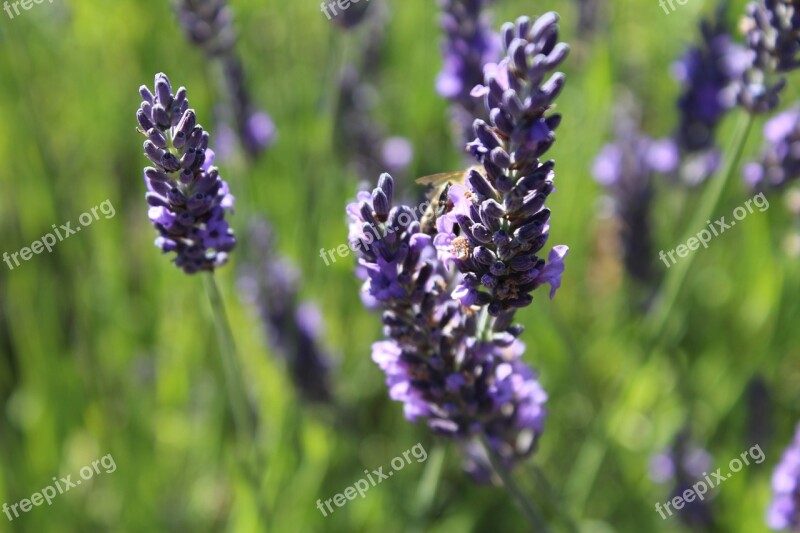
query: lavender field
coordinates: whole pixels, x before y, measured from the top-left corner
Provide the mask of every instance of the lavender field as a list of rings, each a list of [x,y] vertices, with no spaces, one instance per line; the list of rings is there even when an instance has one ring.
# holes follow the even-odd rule
[[[795,0],[538,0],[337,0],[290,2],[243,0],[20,0],[0,4],[0,455],[0,531],[19,532],[658,532],[800,531],[800,142],[800,3]]]

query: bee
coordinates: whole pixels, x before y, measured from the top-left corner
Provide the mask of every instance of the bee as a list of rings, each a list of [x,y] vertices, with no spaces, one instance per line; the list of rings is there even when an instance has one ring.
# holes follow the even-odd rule
[[[429,191],[427,197],[429,204],[421,220],[421,226],[423,231],[428,233],[435,228],[437,218],[444,215],[454,207],[448,195],[451,185],[456,184],[464,184],[467,177],[473,169],[481,171],[479,166],[472,166],[465,170],[444,173],[440,173],[422,177],[415,180],[416,183],[429,186]]]

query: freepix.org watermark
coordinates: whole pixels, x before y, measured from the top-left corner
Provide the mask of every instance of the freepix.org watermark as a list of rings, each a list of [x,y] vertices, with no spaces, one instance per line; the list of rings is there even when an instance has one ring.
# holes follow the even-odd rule
[[[54,483],[32,494],[30,498],[23,499],[11,505],[4,503],[2,509],[8,520],[12,521],[20,516],[19,510],[26,514],[34,507],[41,506],[45,501],[49,507],[57,495],[63,494],[81,484],[84,480],[88,481],[96,474],[101,474],[101,465],[106,473],[113,473],[116,469],[116,464],[111,454],[108,454],[81,468],[79,472],[80,477],[73,481],[71,474],[63,478],[52,477]]]
[[[340,0],[328,2],[326,3],[327,0],[321,3],[321,12],[325,14],[328,20],[332,20],[331,11],[334,17],[338,17],[339,13],[336,8],[338,7],[342,12],[347,10],[352,4],[357,4],[361,1],[367,3],[371,0]]]
[[[680,244],[675,248],[665,253],[662,249],[659,253],[660,260],[664,262],[665,266],[668,268],[677,263],[678,259],[687,257],[690,251],[696,251],[701,245],[706,248],[713,237],[716,237],[735,226],[737,221],[742,221],[750,214],[754,213],[753,206],[759,208],[759,212],[765,212],[769,207],[769,203],[763,192],[744,202],[744,206],[738,206],[733,212],[733,216],[734,220],[727,221],[725,216],[721,217],[712,224],[711,221],[706,221],[709,229],[703,229],[698,232],[695,237],[689,238],[685,244]],[[674,257],[677,253],[678,258]]]
[[[710,474],[703,472],[704,480],[699,480],[681,494],[667,501],[663,505],[659,502],[655,504],[655,509],[664,521],[673,514],[670,505],[677,511],[683,508],[686,503],[690,503],[696,500],[703,501],[709,490],[715,488],[741,470],[745,466],[750,466],[750,458],[757,464],[761,464],[765,459],[765,455],[758,443],[748,450],[740,454],[740,457],[733,458],[728,465],[729,471],[726,475],[721,472],[722,468],[719,468]]]
[[[392,476],[395,472],[403,469],[406,464],[411,464],[411,456],[416,459],[417,463],[424,462],[428,456],[426,451],[421,443],[418,443],[411,448],[403,452],[402,456],[396,456],[390,463],[392,470],[383,473],[383,466],[374,471],[364,470],[367,475],[367,479],[359,479],[353,486],[349,486],[344,489],[343,493],[338,493],[324,501],[319,498],[315,504],[325,518],[336,510],[331,505],[332,502],[336,507],[343,507],[350,500],[354,500],[357,495],[364,498],[368,490],[373,487]]]
[[[34,254],[38,255],[46,249],[49,254],[57,242],[60,242],[72,235],[80,231],[84,227],[91,225],[94,221],[100,219],[98,211],[107,219],[114,217],[116,213],[114,207],[108,199],[100,204],[81,214],[78,219],[80,226],[72,227],[72,222],[68,222],[57,228],[55,223],[51,226],[56,234],[48,233],[39,239],[33,242],[29,247],[25,247],[18,251],[10,254],[7,252],[3,252],[3,260],[10,270],[20,266],[20,258],[24,261],[28,261]]]
[[[358,240],[352,241],[348,244],[341,244],[335,248],[330,249],[320,248],[320,255],[326,266],[330,266],[331,262],[335,263],[336,259],[335,252],[340,258],[345,258],[352,252],[358,251],[362,249],[366,250],[371,243],[382,238],[380,231],[375,227],[370,224],[369,231],[364,231],[365,236]],[[400,231],[411,224],[412,222],[421,220],[427,210],[432,203],[428,201],[424,201],[413,210],[413,214],[405,212],[400,213],[397,219],[396,225],[392,226],[387,225],[385,229],[385,236]]]
[[[9,18],[13,19],[15,15],[12,15],[12,7],[15,14],[18,15],[20,14],[19,7],[22,7],[26,11],[31,9],[34,4],[40,4],[44,2],[44,0],[17,0],[12,2],[6,1],[3,2],[3,7],[4,11],[8,14]],[[52,4],[54,0],[47,0]]]

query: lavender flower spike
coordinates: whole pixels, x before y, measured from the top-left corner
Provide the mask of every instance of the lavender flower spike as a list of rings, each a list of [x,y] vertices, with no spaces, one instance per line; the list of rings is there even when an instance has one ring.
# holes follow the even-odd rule
[[[362,296],[368,306],[381,308],[385,334],[389,339],[374,343],[372,357],[385,373],[390,398],[404,403],[405,417],[411,421],[426,418],[431,429],[465,443],[480,435],[485,436],[492,448],[509,464],[530,454],[543,430],[546,395],[533,371],[520,359],[524,346],[515,338],[521,329],[514,327],[479,336],[479,313],[463,306],[450,295],[457,274],[439,261],[431,236],[423,233],[412,209],[403,205],[393,206],[394,180],[384,173],[373,192],[364,191],[346,208],[350,224],[349,243],[359,256],[357,273],[364,281]]]
[[[239,278],[240,291],[246,299],[257,306],[267,331],[267,338],[275,352],[281,355],[285,361],[295,386],[300,396],[311,402],[327,402],[333,397],[330,382],[330,357],[321,344],[322,319],[318,307],[312,303],[299,301],[299,271],[287,260],[278,254],[272,229],[264,220],[252,223],[248,234],[251,250],[255,251],[254,257],[242,267]]]
[[[194,110],[190,109],[186,89],[181,87],[173,94],[170,82],[165,74],[160,73],[155,76],[154,92],[142,85],[140,92],[143,100],[137,114],[139,130],[147,139],[144,144],[145,154],[155,166],[144,168],[144,177],[148,192],[145,196],[150,207],[149,217],[160,234],[155,244],[164,251],[177,253],[175,264],[189,274],[201,271],[213,271],[215,267],[223,265],[236,242],[233,233],[225,219],[225,214],[233,209],[234,198],[230,195],[227,183],[221,179],[217,168],[213,166],[214,154],[208,147],[209,136],[197,122]]]
[[[551,298],[559,286],[567,246],[555,246],[546,261],[538,255],[549,237],[550,210],[543,205],[553,189],[554,161],[539,161],[556,139],[554,132],[560,122],[560,115],[548,113],[564,84],[564,74],[556,72],[545,79],[568,55],[569,45],[558,42],[558,14],[551,12],[534,21],[524,17],[502,27],[502,39],[506,55],[499,63],[485,65],[485,84],[474,87],[472,96],[483,99],[490,123],[478,118],[473,126],[477,138],[466,146],[482,166],[469,172],[466,186],[455,185],[448,191],[455,209],[437,220],[437,245],[442,259],[453,261],[464,275],[455,293],[464,305],[487,304],[491,316],[511,316],[516,309],[529,305],[532,300],[531,292],[543,284],[551,284]]]
[[[761,0],[748,4],[747,15],[742,24],[750,54],[750,62],[742,80],[738,93],[738,103],[752,113],[764,113],[772,110],[778,106],[778,95],[785,85],[785,79],[781,78],[772,84],[767,81],[774,73],[785,73],[796,69],[800,64],[798,57],[800,50],[800,10],[795,0]]]
[[[779,463],[773,472],[772,481],[773,498],[767,513],[767,525],[774,530],[785,530],[800,531],[800,425],[798,425],[793,441],[785,451]]]
[[[800,178],[800,108],[794,107],[775,116],[766,122],[764,126],[764,135],[767,145],[760,161],[748,163],[743,170],[746,182],[755,189],[762,190],[783,188],[790,183]]]
[[[607,190],[619,223],[619,240],[623,249],[623,259],[625,267],[632,279],[645,288],[652,286],[657,282],[658,276],[653,264],[652,209],[654,190],[654,174],[672,172],[677,168],[680,157],[676,144],[672,139],[652,139],[640,133],[635,120],[622,113],[615,120],[617,128],[615,143],[605,145],[595,159],[592,170],[595,180]]]
[[[179,0],[177,7],[177,15],[186,35],[187,39],[202,49],[208,58],[220,60],[223,67],[224,77],[232,108],[232,118],[235,122],[237,133],[246,152],[251,157],[256,157],[273,143],[276,135],[275,127],[270,116],[254,107],[246,86],[242,64],[236,53],[235,47],[237,36],[234,28],[232,11],[225,0]]]
[[[734,43],[725,27],[722,8],[719,8],[713,21],[703,20],[700,26],[702,38],[702,44],[689,48],[686,52],[673,66],[674,77],[682,84],[683,88],[678,104],[680,115],[680,122],[676,137],[681,149],[689,153],[710,149],[714,147],[714,133],[719,122],[733,104],[726,97],[726,91],[731,84],[742,76],[746,52],[744,48]]]
[[[481,104],[470,95],[472,88],[483,81],[483,68],[487,63],[497,61],[501,51],[499,35],[492,30],[483,9],[491,0],[442,0],[440,4],[442,8],[441,23],[445,38],[442,49],[444,64],[436,79],[436,89],[441,96],[453,102],[452,112],[454,124],[459,127],[459,133],[469,140],[472,135],[472,122],[477,117],[488,120],[488,115]]]

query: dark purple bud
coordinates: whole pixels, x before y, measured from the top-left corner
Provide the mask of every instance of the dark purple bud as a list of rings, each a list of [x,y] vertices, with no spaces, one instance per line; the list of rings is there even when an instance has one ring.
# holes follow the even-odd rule
[[[379,178],[378,183],[378,187],[382,190],[386,197],[389,207],[392,205],[394,185],[392,176],[387,173],[383,173]]]
[[[537,258],[535,255],[518,255],[508,261],[508,264],[511,269],[516,272],[526,272],[532,269],[536,266]]]
[[[372,198],[373,209],[377,220],[381,222],[385,222],[388,216],[390,207],[387,197],[382,188],[373,189]]]
[[[141,96],[144,101],[150,104],[154,104],[154,96],[146,85],[141,85],[139,91]],[[150,128],[145,128],[148,129]]]
[[[167,199],[156,193],[152,192],[148,192],[145,196],[148,205],[155,207],[169,207],[169,203]]]
[[[486,266],[492,265],[497,259],[495,255],[492,251],[485,247],[479,246],[474,249],[473,254],[474,258],[480,263]]]
[[[189,109],[182,115],[176,127],[176,130],[183,133],[186,137],[192,132],[196,125],[196,116],[194,110]]]
[[[483,244],[491,243],[492,239],[492,235],[490,231],[487,227],[482,224],[473,224],[470,229],[472,234],[477,241]]]
[[[499,147],[497,147],[490,152],[490,159],[493,164],[500,168],[504,169],[510,167],[510,159],[509,155],[506,151]]]
[[[180,167],[187,170],[191,170],[196,160],[197,153],[193,151],[184,153],[180,160]]]
[[[158,127],[165,130],[170,127],[171,123],[169,116],[162,104],[158,103],[153,105],[152,112],[152,118],[155,122]]]
[[[175,206],[178,207],[186,205],[186,198],[182,192],[178,188],[174,187],[168,192],[167,198],[171,206]]]
[[[150,160],[154,164],[158,166],[162,166],[162,160],[166,152],[155,145],[152,141],[148,139],[144,143],[144,149],[145,153]]]
[[[514,124],[509,115],[499,108],[493,108],[490,113],[490,119],[495,126],[506,135],[510,135],[514,128]]]
[[[467,181],[471,189],[480,196],[484,198],[491,198],[495,196],[495,193],[491,186],[481,173],[475,169],[470,169]]]
[[[168,175],[162,171],[152,167],[146,167],[144,170],[145,177],[152,181],[165,181],[169,179]]]
[[[168,172],[175,172],[181,168],[181,164],[177,157],[170,152],[165,152],[162,157],[161,166]]]
[[[506,275],[508,272],[508,267],[504,262],[500,261],[496,261],[495,263],[491,265],[490,270],[491,274],[498,277]]]
[[[141,129],[145,132],[147,132],[153,128],[154,126],[152,122],[146,113],[140,108],[137,112],[137,120],[139,124]]]
[[[166,150],[168,146],[167,141],[163,134],[159,130],[155,128],[151,128],[147,133],[148,135],[148,139],[154,143],[158,148]]]
[[[155,76],[155,94],[159,104],[165,107],[170,103],[171,97],[171,86],[166,74],[160,73]]]

